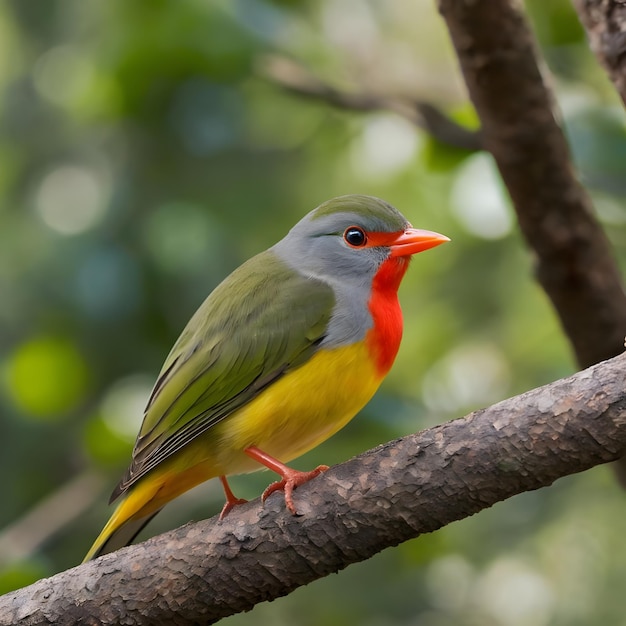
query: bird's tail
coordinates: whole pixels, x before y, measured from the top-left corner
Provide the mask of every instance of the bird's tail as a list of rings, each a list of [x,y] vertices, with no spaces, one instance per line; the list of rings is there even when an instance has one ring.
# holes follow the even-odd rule
[[[137,487],[126,494],[97,538],[85,557],[82,563],[96,558],[103,554],[114,551],[130,544],[137,535],[161,509],[164,503],[160,503],[155,508],[154,493],[153,489],[146,490],[144,485],[137,485]]]

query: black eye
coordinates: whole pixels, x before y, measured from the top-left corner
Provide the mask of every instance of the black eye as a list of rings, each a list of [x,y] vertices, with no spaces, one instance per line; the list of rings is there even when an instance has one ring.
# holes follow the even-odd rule
[[[350,226],[344,233],[344,239],[350,246],[355,247],[362,247],[366,243],[367,239],[365,232],[361,228],[354,226]]]

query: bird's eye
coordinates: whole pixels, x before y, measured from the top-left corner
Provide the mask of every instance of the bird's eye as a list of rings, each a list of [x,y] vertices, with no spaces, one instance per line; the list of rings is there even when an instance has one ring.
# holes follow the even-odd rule
[[[367,240],[365,232],[360,228],[355,226],[351,226],[345,230],[343,237],[346,242],[352,247],[360,247],[364,246]]]

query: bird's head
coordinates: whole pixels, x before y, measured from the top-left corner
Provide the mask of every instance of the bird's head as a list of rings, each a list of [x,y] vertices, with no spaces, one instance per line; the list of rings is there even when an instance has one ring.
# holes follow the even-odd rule
[[[450,241],[447,237],[431,231],[415,229],[399,211],[384,201],[374,197],[362,195],[346,195],[329,200],[312,211],[293,227],[286,237],[275,246],[276,252],[293,267],[305,275],[323,280],[332,284],[371,285],[374,278],[384,265],[387,277],[397,288],[412,255]]]

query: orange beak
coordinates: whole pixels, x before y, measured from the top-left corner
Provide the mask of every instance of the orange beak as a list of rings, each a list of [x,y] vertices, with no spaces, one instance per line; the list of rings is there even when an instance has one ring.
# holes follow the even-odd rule
[[[389,244],[391,249],[391,257],[400,257],[409,256],[419,252],[424,251],[450,241],[448,237],[438,233],[426,230],[412,228],[408,228],[400,234]]]

